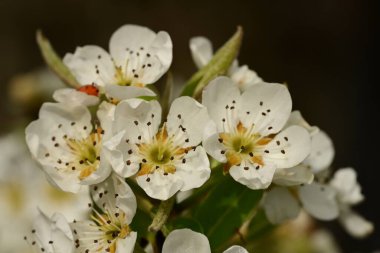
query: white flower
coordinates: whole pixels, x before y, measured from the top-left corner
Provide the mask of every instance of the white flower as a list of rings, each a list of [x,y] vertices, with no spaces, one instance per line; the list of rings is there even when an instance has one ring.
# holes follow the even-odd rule
[[[137,205],[135,196],[130,188],[124,181],[124,180],[115,174],[113,174],[105,181],[91,187],[91,194],[96,205],[92,210],[91,220],[83,221],[74,221],[71,225],[74,235],[76,252],[81,253],[109,252],[113,253],[117,252],[132,253],[137,237],[137,233],[132,231],[129,226],[136,212]],[[101,212],[97,211],[99,207]]]
[[[167,237],[163,245],[162,253],[211,253],[211,250],[209,242],[206,236],[200,233],[193,231],[189,229],[178,229],[171,232]],[[226,253],[248,253],[247,250],[240,246],[235,245],[223,252]]]
[[[170,198],[178,191],[185,191],[199,187],[209,178],[210,174],[209,160],[203,147],[198,146],[201,142],[205,126],[210,123],[206,107],[189,97],[180,97],[173,101],[166,121],[160,129],[161,119],[161,107],[157,101],[147,101],[136,99],[122,101],[116,106],[112,131],[115,137],[111,139],[104,145],[111,151],[113,168],[120,176],[127,177],[137,174],[137,182],[150,197],[163,200]]]
[[[39,211],[39,215],[35,220],[30,235],[25,236],[24,239],[33,247],[39,252],[50,253],[74,253],[74,247],[73,236],[69,225],[63,215],[56,213],[49,219],[42,211]]]
[[[261,189],[266,188],[271,184],[274,172],[281,169],[293,167],[303,161],[310,151],[310,135],[304,128],[297,126],[291,126],[282,130],[290,115],[292,104],[288,89],[284,86],[279,84],[263,83],[257,84],[249,88],[241,94],[237,86],[233,84],[232,80],[226,77],[218,77],[209,84],[204,91],[202,102],[207,108],[211,117],[216,125],[216,130],[203,141],[203,145],[208,153],[216,160],[226,164],[225,169],[234,179],[252,189]]]
[[[64,191],[77,192],[80,190],[82,185],[94,184],[103,181],[110,174],[111,170],[110,166],[102,149],[102,136],[103,130],[99,127],[93,131],[90,113],[86,107],[81,105],[70,105],[59,103],[46,103],[40,108],[39,119],[29,124],[26,130],[26,140],[29,148],[34,158],[40,163],[47,174],[50,181]]]
[[[144,87],[157,81],[168,69],[172,60],[172,43],[169,35],[165,32],[161,31],[156,33],[145,27],[134,25],[124,25],[114,32],[110,40],[109,47],[109,53],[100,47],[91,45],[77,48],[74,54],[66,54],[63,60],[81,85],[89,85],[93,84],[99,87],[101,91],[106,93],[109,98],[119,100],[141,96],[155,96],[152,91]]]
[[[337,199],[340,210],[339,220],[343,226],[352,236],[361,238],[367,236],[373,231],[374,227],[372,223],[359,215],[355,212],[351,210],[351,206],[359,203],[363,201],[364,197],[361,192],[361,188],[357,181],[357,176],[355,171],[351,168],[345,168],[337,171],[334,176],[330,182],[330,184],[336,191],[337,195]]]
[[[258,76],[256,72],[250,69],[245,65],[239,67],[237,61],[235,60],[232,65],[228,71],[228,75],[240,89],[244,91],[249,87],[256,84],[263,82],[263,80]],[[199,69],[203,67],[209,63],[213,56],[213,50],[211,42],[207,38],[203,37],[195,37],[190,40],[190,48],[193,59],[196,65]]]
[[[297,200],[297,196],[307,212],[318,219],[329,220],[336,218],[338,214],[338,208],[335,197],[335,192],[330,186],[314,182],[312,183],[313,177],[313,173],[318,172],[329,167],[332,161],[334,154],[333,146],[330,138],[322,131],[312,134],[311,145],[311,150],[309,156],[300,164],[292,168],[276,171],[273,182],[277,185],[267,192],[263,202],[263,207],[268,218],[273,224],[278,224],[290,219],[297,217],[301,207]],[[303,184],[302,186],[288,189],[280,186],[295,186]],[[315,127],[308,127],[309,131],[315,131]],[[302,119],[301,114],[296,117]],[[308,125],[305,121],[302,125]],[[293,123],[297,122],[292,120]]]

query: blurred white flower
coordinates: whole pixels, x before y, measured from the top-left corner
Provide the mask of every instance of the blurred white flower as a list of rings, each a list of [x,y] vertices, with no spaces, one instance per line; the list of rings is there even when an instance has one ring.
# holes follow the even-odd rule
[[[178,229],[171,232],[167,237],[163,245],[162,253],[211,253],[211,250],[209,242],[206,236],[200,233],[193,231],[189,229]],[[240,246],[235,245],[222,252],[224,253],[248,253],[247,250]]]
[[[334,188],[337,194],[336,195],[340,211],[339,220],[342,225],[348,233],[355,237],[361,238],[366,236],[370,234],[374,229],[374,224],[364,218],[351,209],[351,206],[358,204],[364,200],[364,197],[361,192],[361,188],[357,180],[357,176],[355,171],[351,168],[346,168],[337,170],[329,184]]]
[[[29,235],[24,236],[24,240],[28,242],[28,244],[38,252],[55,253],[74,253],[74,245],[72,232],[69,225],[66,220],[64,216],[59,213],[55,213],[51,218],[47,217],[42,211],[39,211],[39,214],[36,218],[33,224],[33,227]]]
[[[312,247],[314,251],[314,252],[323,253],[339,253],[341,252],[331,233],[326,230],[317,230],[312,233],[310,237]]]
[[[107,180],[99,184],[91,186],[91,194],[96,206],[92,210],[91,220],[83,221],[74,221],[71,225],[75,241],[76,252],[81,253],[85,252],[89,253],[104,252],[115,252],[132,253],[134,248],[137,237],[137,233],[132,231],[129,226],[136,212],[137,205],[135,196],[129,186],[125,183],[123,179],[113,173]],[[99,208],[101,212],[96,209]]]
[[[166,32],[162,31],[156,33],[148,28],[136,25],[124,25],[114,32],[109,43],[109,53],[100,47],[91,45],[77,48],[74,54],[69,53],[65,55],[63,60],[81,85],[89,85],[93,84],[100,88],[101,92],[105,92],[109,98],[119,100],[141,96],[154,96],[155,94],[150,90],[144,87],[155,82],[167,71],[171,64],[172,60],[172,42],[170,37]]]
[[[26,130],[26,139],[29,149],[36,160],[40,163],[47,174],[50,181],[64,191],[77,192],[85,185],[94,184],[102,181],[109,175],[112,170],[106,158],[106,155],[102,148],[103,134],[104,130],[99,127],[93,131],[90,112],[85,106],[79,105],[71,105],[59,103],[44,103],[40,110],[39,119],[30,123]]]
[[[275,171],[295,166],[304,160],[310,151],[310,134],[301,126],[291,126],[282,130],[291,113],[292,102],[288,89],[284,86],[279,84],[263,83],[255,85],[245,90],[242,94],[230,78],[224,77],[218,77],[207,86],[203,93],[202,103],[207,107],[209,114],[216,126],[204,140],[203,144],[208,154],[218,161],[225,164],[225,172],[229,172],[234,179],[252,189],[264,189],[270,185]]]
[[[250,69],[247,65],[239,66],[237,60],[235,60],[229,70],[227,74],[234,82],[239,88],[239,89],[243,91],[253,85],[263,82],[263,80],[258,76],[256,72]],[[209,39],[199,36],[200,37],[195,37],[190,40],[190,48],[193,59],[196,65],[199,69],[203,67],[209,63],[213,56],[213,51],[212,44]]]
[[[0,217],[0,243],[2,252],[9,253],[30,252],[31,248],[27,244],[22,242],[22,236],[28,234],[35,218],[38,214],[37,206],[46,212],[49,216],[58,211],[70,219],[77,217],[84,217],[87,213],[87,205],[83,204],[90,201],[88,189],[85,189],[77,194],[67,193],[60,191],[49,184],[42,172],[31,158],[23,139],[15,133],[0,137],[0,148],[2,151],[0,155]]]
[[[189,97],[180,97],[173,101],[166,121],[160,129],[161,119],[161,107],[157,101],[147,101],[136,99],[122,101],[116,107],[112,130],[115,136],[104,145],[112,152],[112,164],[115,171],[123,177],[128,177],[137,173],[137,182],[151,198],[166,200],[179,191],[187,191],[201,186],[210,176],[210,169],[208,157],[203,147],[198,146],[201,142],[205,126],[210,122],[207,110],[204,106]]]

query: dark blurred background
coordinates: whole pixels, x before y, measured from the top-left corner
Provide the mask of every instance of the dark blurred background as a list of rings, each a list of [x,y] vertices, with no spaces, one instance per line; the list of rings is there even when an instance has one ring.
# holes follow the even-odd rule
[[[234,32],[237,25],[242,25],[245,33],[239,60],[242,64],[247,64],[268,82],[286,82],[290,87],[294,103],[294,109],[301,109],[307,120],[323,129],[333,138],[336,149],[335,168],[353,166],[358,172],[360,182],[367,200],[356,209],[378,225],[373,235],[366,240],[356,240],[351,238],[335,223],[330,225],[344,252],[369,252],[380,248],[379,217],[380,209],[378,203],[380,169],[378,163],[378,149],[375,145],[380,141],[373,122],[378,116],[376,96],[370,62],[374,44],[374,8],[367,1],[335,0],[303,1],[238,1],[160,1],[154,0],[130,1],[104,0],[100,1],[64,0],[0,0],[0,133],[12,129],[21,117],[34,118],[39,107],[17,108],[8,97],[8,84],[15,75],[28,72],[44,65],[35,41],[35,30],[41,28],[61,55],[67,52],[73,52],[77,45],[95,44],[107,48],[109,38],[113,31],[123,24],[133,23],[147,26],[156,31],[165,29],[171,35],[174,45],[174,60],[172,64],[172,71],[186,80],[195,69],[188,48],[188,41],[192,36],[201,35],[209,37],[214,43],[214,47],[219,47]]]

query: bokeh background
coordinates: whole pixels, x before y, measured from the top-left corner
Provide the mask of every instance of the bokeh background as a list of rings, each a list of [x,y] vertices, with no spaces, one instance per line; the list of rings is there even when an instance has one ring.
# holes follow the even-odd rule
[[[109,38],[113,31],[125,23],[145,25],[155,30],[167,30],[171,36],[174,44],[174,59],[171,70],[179,79],[186,80],[195,70],[188,48],[188,41],[192,36],[201,35],[209,37],[217,48],[232,35],[237,25],[242,25],[245,31],[243,44],[239,57],[240,63],[248,65],[268,82],[286,82],[290,87],[295,109],[300,109],[307,120],[324,130],[333,138],[336,150],[335,168],[352,166],[357,170],[366,200],[357,210],[378,225],[373,236],[363,240],[352,239],[335,222],[323,224],[330,227],[344,252],[372,252],[380,247],[379,169],[377,123],[373,123],[378,118],[377,104],[378,96],[375,91],[373,76],[374,65],[370,65],[374,44],[374,7],[369,2],[357,0],[281,1],[236,0],[202,1],[193,0],[183,1],[171,1],[147,0],[137,1],[101,0],[0,0],[0,135],[36,117],[41,100],[25,101],[22,94],[31,88],[15,85],[20,79],[19,75],[35,70],[44,65],[35,41],[35,31],[41,27],[60,55],[72,51],[79,45],[95,44],[107,48]]]

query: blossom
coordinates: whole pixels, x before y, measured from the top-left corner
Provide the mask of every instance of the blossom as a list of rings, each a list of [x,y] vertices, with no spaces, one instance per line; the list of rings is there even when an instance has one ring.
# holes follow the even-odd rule
[[[35,220],[33,227],[29,236],[25,236],[24,238],[31,246],[35,247],[38,252],[55,253],[74,253],[74,247],[73,236],[69,225],[63,215],[56,213],[49,219],[42,211],[39,211],[39,215]]]
[[[235,60],[229,70],[227,74],[241,90],[245,90],[251,86],[260,83],[264,81],[258,76],[256,72],[252,70],[246,65],[240,66],[239,68],[237,61]],[[190,48],[193,59],[196,65],[199,69],[203,67],[209,63],[213,56],[213,50],[211,42],[207,38],[198,36],[200,37],[195,37],[190,40]]]
[[[252,189],[261,189],[266,188],[271,184],[273,176],[276,170],[293,167],[303,161],[310,151],[310,137],[308,132],[300,126],[291,126],[282,130],[290,115],[292,104],[288,89],[284,86],[279,84],[265,83],[257,84],[245,90],[242,94],[232,80],[226,77],[218,77],[207,86],[203,93],[202,103],[207,107],[210,116],[213,120],[216,127],[203,141],[203,145],[209,155],[218,161],[225,164],[225,170],[238,182]]]
[[[111,162],[114,170],[123,177],[130,177],[137,173],[136,178],[137,182],[150,197],[163,200],[170,198],[178,191],[185,191],[199,187],[209,178],[210,172],[209,160],[203,147],[198,146],[201,142],[204,129],[210,122],[206,107],[189,97],[180,97],[173,101],[166,121],[160,128],[161,120],[161,107],[157,101],[146,101],[139,99],[124,100],[116,106],[112,129],[114,137],[105,144],[112,154]]]
[[[80,253],[85,252],[90,253],[101,252],[109,252],[113,253],[118,252],[129,253],[133,252],[134,247],[137,237],[137,233],[131,230],[130,224],[136,212],[137,205],[135,196],[130,188],[124,181],[124,180],[115,174],[112,174],[107,180],[91,187],[91,194],[96,205],[96,208],[89,204],[93,212],[91,216],[91,220],[83,221],[74,221],[71,225],[75,241],[76,252]]]
[[[330,166],[334,155],[334,150],[331,139],[322,131],[312,134],[311,143],[311,150],[309,156],[300,164],[284,171],[276,172],[274,181],[276,185],[266,193],[263,203],[264,210],[269,220],[275,224],[282,223],[283,221],[297,217],[300,211],[301,207],[296,196],[298,196],[305,210],[314,217],[324,220],[330,220],[336,218],[338,214],[338,207],[335,198],[335,192],[330,186],[316,182],[312,182],[314,173],[318,173]],[[286,188],[280,186],[293,186],[293,188]],[[309,128],[309,131],[313,131],[313,128]]]
[[[134,25],[124,25],[114,32],[109,43],[109,53],[100,47],[92,45],[77,48],[74,54],[69,53],[65,55],[63,61],[71,71],[81,85],[95,85],[111,99],[119,100],[141,96],[154,96],[155,94],[150,90],[144,87],[157,81],[168,69],[172,60],[172,44],[170,36],[165,32],[161,31],[157,33],[145,27]]]
[[[209,242],[206,236],[200,233],[193,231],[189,229],[178,229],[171,232],[167,237],[163,245],[162,253],[193,253],[195,252],[200,253],[211,253],[211,250]],[[223,252],[226,253],[248,253],[247,250],[240,246],[235,245]]]
[[[366,236],[372,232],[374,228],[373,224],[352,210],[351,206],[358,204],[364,200],[364,197],[361,192],[361,188],[357,181],[357,176],[355,171],[351,168],[343,168],[336,171],[330,183],[331,187],[333,187],[336,191],[336,196],[340,211],[339,220],[348,233],[350,233],[352,236],[361,238]]]
[[[106,158],[106,154],[102,148],[102,142],[104,130],[99,125],[93,132],[93,127],[91,121],[91,115],[88,109],[82,105],[70,105],[59,103],[44,103],[41,108],[39,114],[39,119],[30,123],[26,130],[26,139],[29,149],[34,157],[42,166],[50,181],[64,191],[77,192],[85,185],[95,184],[102,181],[109,175],[112,170]]]

